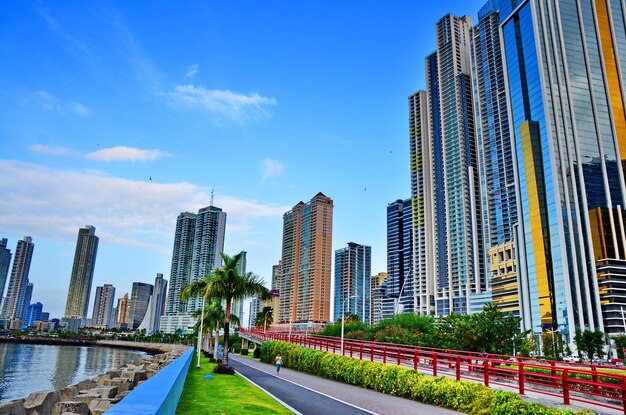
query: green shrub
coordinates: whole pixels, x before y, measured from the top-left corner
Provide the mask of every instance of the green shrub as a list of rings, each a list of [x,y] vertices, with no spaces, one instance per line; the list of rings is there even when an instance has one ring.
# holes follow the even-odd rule
[[[500,415],[566,415],[572,412],[543,407],[536,404],[524,401],[515,393],[492,390],[479,383],[453,380],[445,377],[433,378],[425,376],[418,372],[407,368],[352,358],[305,348],[292,344],[274,341],[267,341],[261,346],[259,354],[262,362],[273,364],[276,355],[280,352],[285,367],[337,381],[378,391],[384,393],[410,399],[475,415],[495,414]]]
[[[248,355],[249,352],[247,348],[242,348],[241,351],[241,355],[244,356]]]
[[[253,358],[260,358],[261,348],[257,346],[254,350],[253,353]]]

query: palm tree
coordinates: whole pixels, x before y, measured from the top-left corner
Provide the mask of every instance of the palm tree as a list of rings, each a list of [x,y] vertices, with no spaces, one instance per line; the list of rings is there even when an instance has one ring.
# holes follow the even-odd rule
[[[255,326],[258,327],[265,327],[265,329],[269,323],[270,326],[273,322],[273,308],[270,306],[266,306],[258,313],[257,314],[255,320]]]
[[[233,300],[238,299],[242,299],[249,296],[259,295],[263,299],[270,299],[269,291],[264,285],[263,280],[257,275],[250,272],[241,274],[239,264],[243,253],[237,254],[231,257],[224,253],[221,253],[223,263],[222,267],[214,269],[210,274],[195,282],[183,288],[181,292],[181,298],[186,299],[195,295],[202,295],[206,300],[217,301],[224,301],[225,305],[225,313],[223,322],[224,334],[224,364],[228,366],[228,347],[231,309]]]
[[[225,315],[225,310],[220,302],[213,302],[213,303],[206,305],[204,309],[203,331],[202,336],[207,333],[214,331],[214,357],[217,358],[219,339],[219,331]],[[197,310],[192,315],[198,318],[198,322],[196,324],[196,329],[199,331],[201,311]],[[240,324],[239,319],[236,315],[231,315],[229,319],[236,324]],[[211,344],[209,344],[209,349],[211,348]]]

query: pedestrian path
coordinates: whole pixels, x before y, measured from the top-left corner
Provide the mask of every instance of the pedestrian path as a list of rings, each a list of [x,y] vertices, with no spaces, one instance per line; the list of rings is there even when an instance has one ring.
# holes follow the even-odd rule
[[[280,376],[276,375],[275,367],[255,360],[230,354],[229,363],[237,372],[251,381],[279,400],[297,414],[306,415],[322,415],[326,414],[341,415],[363,414],[384,415],[401,415],[416,414],[443,415],[460,414],[458,412],[376,392],[370,390],[325,379],[281,367]]]

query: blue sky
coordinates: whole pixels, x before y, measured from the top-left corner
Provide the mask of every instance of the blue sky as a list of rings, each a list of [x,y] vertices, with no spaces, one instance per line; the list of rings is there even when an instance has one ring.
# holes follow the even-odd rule
[[[41,301],[54,318],[63,315],[78,227],[94,225],[101,240],[92,287],[112,282],[119,297],[130,290],[133,281],[152,282],[158,271],[168,278],[176,215],[208,205],[212,188],[216,205],[228,212],[225,252],[248,251],[248,269],[268,279],[281,254],[282,214],[301,200],[307,201],[320,190],[334,200],[333,250],[354,242],[372,246],[372,273],[386,270],[386,205],[392,201],[410,196],[407,96],[424,86],[424,57],[435,49],[434,23],[446,13],[475,16],[483,1],[390,2],[198,1],[174,2],[68,1],[0,2],[0,195],[0,237],[6,237],[13,252],[19,238],[29,234],[36,244],[29,278],[35,286],[32,302]]]

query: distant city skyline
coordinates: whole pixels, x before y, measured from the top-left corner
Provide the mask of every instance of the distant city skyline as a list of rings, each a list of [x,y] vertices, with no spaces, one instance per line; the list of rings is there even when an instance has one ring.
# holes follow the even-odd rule
[[[333,251],[354,240],[372,247],[372,273],[386,270],[386,203],[410,196],[407,162],[406,96],[425,85],[423,57],[435,49],[434,25],[446,12],[475,15],[483,1],[365,3],[357,7],[349,3],[210,3],[162,4],[147,8],[124,2],[67,5],[28,1],[0,4],[8,40],[0,46],[0,152],[0,193],[0,227],[11,248],[26,234],[38,243],[29,277],[34,284],[33,301],[41,301],[54,318],[63,316],[78,227],[90,224],[97,228],[100,240],[90,299],[95,295],[95,287],[111,283],[120,295],[131,290],[132,281],[151,282],[156,272],[168,277],[176,215],[208,206],[214,189],[214,203],[229,213],[229,228],[223,249],[230,255],[247,250],[248,270],[263,276],[269,287],[272,267],[281,258],[282,216],[298,200],[305,200],[320,191],[334,198]],[[178,33],[176,40],[156,29],[166,25]]]

